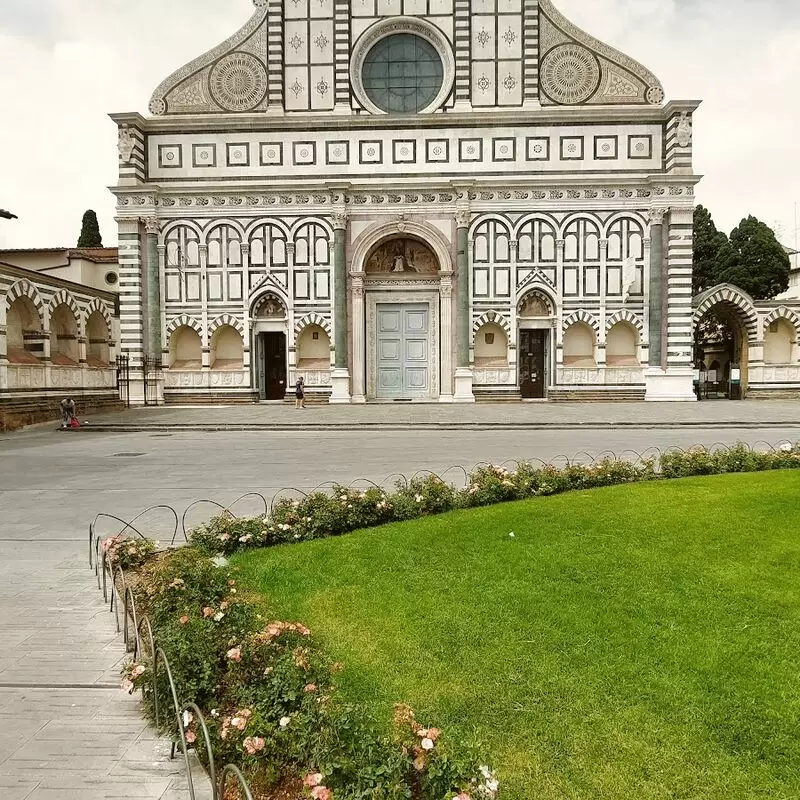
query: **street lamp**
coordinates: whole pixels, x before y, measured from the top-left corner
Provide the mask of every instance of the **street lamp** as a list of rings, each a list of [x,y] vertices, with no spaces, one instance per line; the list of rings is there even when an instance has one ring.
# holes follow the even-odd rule
[[[0,218],[5,219],[18,219],[17,215],[3,209],[0,209]]]

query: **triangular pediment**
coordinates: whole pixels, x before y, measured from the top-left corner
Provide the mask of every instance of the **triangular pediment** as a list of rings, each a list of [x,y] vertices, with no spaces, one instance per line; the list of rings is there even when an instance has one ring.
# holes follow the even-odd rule
[[[333,109],[333,85],[349,72],[351,84],[351,102],[337,106],[338,111],[365,108],[358,98],[357,81],[353,76],[354,44],[373,30],[379,38],[396,23],[438,32],[434,39],[447,62],[469,64],[486,49],[498,69],[509,72],[503,83],[510,96],[504,99],[498,94],[491,103],[482,92],[493,83],[487,76],[485,85],[478,80],[472,90],[472,107],[510,107],[523,101],[512,92],[520,92],[522,73],[539,77],[539,101],[543,106],[660,105],[665,95],[659,79],[636,60],[589,35],[565,18],[549,0],[538,0],[538,26],[527,27],[522,3],[512,0],[513,13],[495,14],[508,28],[503,37],[491,33],[486,13],[481,18],[488,29],[479,31],[471,45],[452,41],[452,30],[458,27],[457,17],[433,16],[423,13],[400,17],[388,11],[367,19],[349,14],[350,25],[334,27],[334,0],[319,0],[313,8],[302,0],[287,0],[267,6],[267,0],[253,0],[256,10],[243,28],[217,47],[172,74],[154,91],[149,110],[156,115],[255,113],[267,111],[329,111]],[[455,101],[444,93],[441,105],[448,108]],[[307,99],[313,85],[319,97]],[[469,110],[470,102],[466,100],[458,109]],[[472,2],[473,16],[480,3]]]

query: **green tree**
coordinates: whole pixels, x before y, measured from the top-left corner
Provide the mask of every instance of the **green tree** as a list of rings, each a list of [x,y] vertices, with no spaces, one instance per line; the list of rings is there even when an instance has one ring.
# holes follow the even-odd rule
[[[694,252],[693,275],[693,291],[697,294],[720,283],[718,278],[719,268],[719,257],[728,245],[728,239],[724,232],[718,231],[709,211],[704,206],[698,205],[694,213]]]
[[[717,257],[717,283],[733,283],[757,300],[770,299],[788,289],[791,264],[789,256],[777,240],[774,232],[770,227],[753,216],[745,218],[731,233],[728,245],[720,250]]]
[[[78,243],[78,248],[99,248],[103,246],[102,238],[96,213],[92,210],[87,210],[83,217],[82,228]]]

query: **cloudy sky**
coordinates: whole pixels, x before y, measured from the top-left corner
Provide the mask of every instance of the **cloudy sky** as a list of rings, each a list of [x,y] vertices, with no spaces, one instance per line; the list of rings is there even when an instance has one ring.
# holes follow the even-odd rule
[[[19,214],[19,222],[0,222],[0,247],[71,246],[76,242],[84,209],[97,209],[106,244],[115,244],[114,202],[106,187],[115,181],[117,160],[115,127],[106,115],[111,112],[146,111],[151,91],[173,70],[223,40],[246,21],[253,8],[250,0],[0,0],[0,206]],[[777,228],[786,244],[795,243],[795,209],[800,193],[800,1],[789,0],[555,0],[560,9],[576,23],[645,63],[663,80],[668,98],[704,100],[695,120],[696,171],[706,176],[699,189],[699,200],[710,208],[719,226],[728,231],[750,212]]]

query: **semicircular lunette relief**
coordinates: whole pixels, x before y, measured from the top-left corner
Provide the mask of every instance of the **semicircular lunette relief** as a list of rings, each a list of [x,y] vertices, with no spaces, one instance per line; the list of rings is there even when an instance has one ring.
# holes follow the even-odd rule
[[[541,63],[541,88],[548,98],[555,103],[566,105],[576,105],[584,103],[592,97],[599,87],[601,74],[599,61],[590,50],[578,44],[569,43],[556,46],[545,55]]]
[[[268,86],[268,77],[266,68],[260,60],[251,54],[243,52],[236,52],[222,58],[213,68],[209,77],[209,89],[214,100],[221,108],[233,112],[246,112],[257,108],[263,101],[266,95]]]

